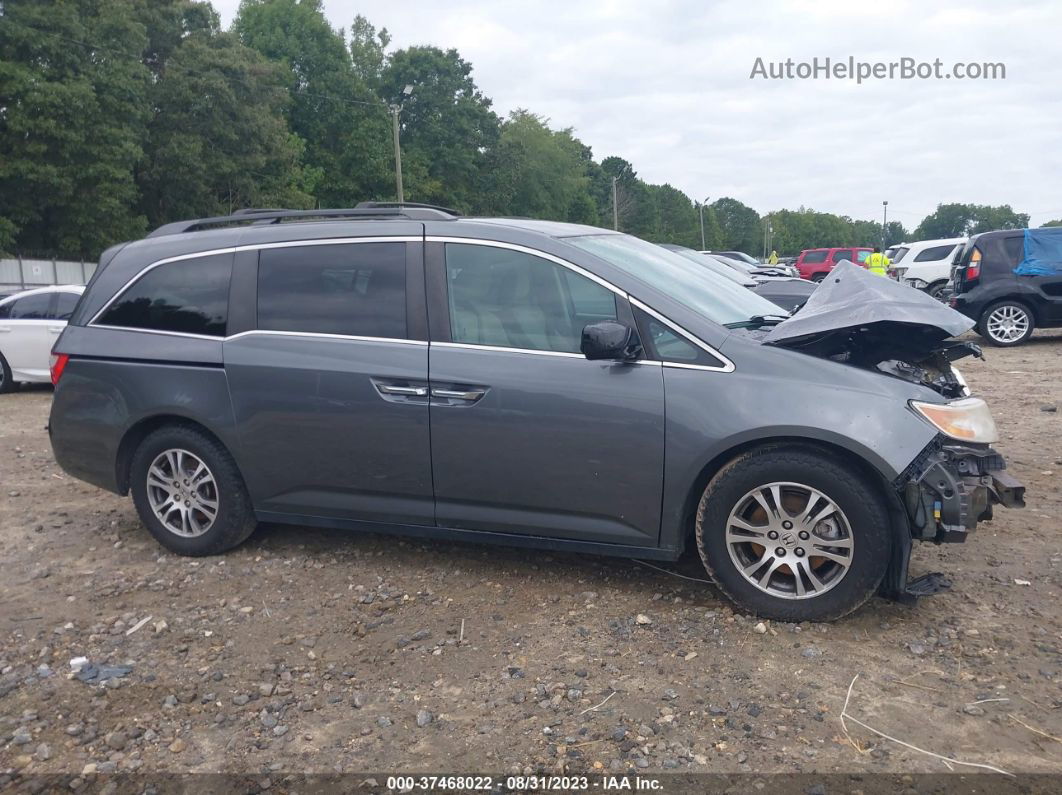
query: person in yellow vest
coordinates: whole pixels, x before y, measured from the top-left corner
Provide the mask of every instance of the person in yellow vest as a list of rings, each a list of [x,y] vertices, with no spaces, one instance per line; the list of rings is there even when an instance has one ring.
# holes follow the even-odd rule
[[[865,263],[867,270],[881,276],[887,276],[887,269],[890,264],[889,258],[882,254],[879,247],[875,246],[872,253],[868,256]]]
[[[772,250],[770,256],[768,257],[767,264],[774,265],[778,264],[779,259],[776,250]]]

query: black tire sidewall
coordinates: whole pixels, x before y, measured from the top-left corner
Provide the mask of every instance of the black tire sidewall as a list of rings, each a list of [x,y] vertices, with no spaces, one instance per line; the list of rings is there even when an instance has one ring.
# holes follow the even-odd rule
[[[2,375],[2,381],[0,381],[0,394],[9,393],[15,391],[17,384],[14,382],[11,370],[5,357],[0,352],[0,375]]]
[[[766,448],[742,455],[724,467],[709,484],[699,505],[696,524],[698,550],[707,571],[722,591],[739,606],[765,618],[789,621],[827,621],[842,617],[868,601],[878,589],[888,565],[892,544],[889,516],[881,490],[871,485],[866,477],[838,458],[827,453],[796,448]],[[802,599],[787,599],[766,594],[747,581],[731,560],[725,540],[726,521],[739,500],[754,488],[776,481],[800,483],[818,490],[835,502],[846,515],[854,539],[853,558],[849,571],[838,584],[818,597]]]
[[[984,310],[978,323],[977,332],[990,344],[996,347],[1012,347],[1023,344],[1030,339],[1036,327],[1035,317],[1029,306],[1018,300],[1004,300],[993,303]],[[1020,339],[1010,342],[1004,342],[996,340],[989,334],[987,326],[989,316],[996,310],[1004,306],[1014,306],[1022,310],[1028,318],[1029,326],[1026,333]]]
[[[177,554],[196,557],[219,554],[241,543],[253,532],[255,525],[253,508],[241,476],[231,455],[219,442],[197,429],[185,426],[170,426],[152,432],[141,442],[133,456],[130,469],[130,487],[134,503],[142,522],[161,545]],[[164,526],[151,509],[147,495],[146,476],[148,468],[160,453],[173,448],[187,450],[201,459],[213,473],[218,493],[218,513],[214,523],[206,533],[192,538],[178,536]]]

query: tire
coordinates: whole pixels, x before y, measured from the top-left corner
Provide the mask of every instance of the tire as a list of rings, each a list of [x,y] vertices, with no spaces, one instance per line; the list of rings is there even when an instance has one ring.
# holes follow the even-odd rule
[[[823,281],[826,277],[828,273],[821,272],[819,273],[815,273],[811,276],[810,280],[814,282],[819,283]]]
[[[1004,300],[990,305],[983,312],[977,326],[977,332],[992,345],[999,347],[1011,347],[1022,344],[1030,338],[1035,328],[1035,319],[1029,307],[1020,301]]]
[[[130,478],[133,500],[142,522],[161,545],[174,553],[195,557],[215,555],[236,547],[251,535],[256,526],[253,507],[242,478],[231,455],[218,441],[196,428],[184,425],[170,425],[152,432],[139,444],[131,463]],[[205,475],[198,469],[198,464],[205,466]],[[172,477],[175,470],[184,476]],[[149,485],[149,470],[154,475]],[[166,484],[159,485],[164,475]]]
[[[947,280],[930,284],[925,290],[926,294],[938,301],[942,300],[941,296],[947,285]]]
[[[888,510],[881,490],[836,457],[804,447],[780,446],[755,449],[732,460],[713,477],[700,500],[696,518],[696,543],[705,569],[721,591],[738,606],[764,618],[795,622],[835,620],[857,609],[875,595],[888,567],[892,544]],[[773,504],[774,494],[780,495],[783,511],[771,519],[765,510]],[[746,576],[738,564],[753,566],[757,557],[762,564]],[[802,525],[799,514],[805,510],[815,522]],[[761,578],[765,586],[754,584],[749,577]],[[734,522],[746,521],[748,532]],[[744,538],[764,540],[762,546]],[[754,493],[769,500],[760,504]],[[836,561],[813,552],[829,553]],[[835,511],[826,512],[831,503]]]
[[[1,353],[0,356],[0,394],[10,393],[17,389],[17,385],[12,376],[11,370],[6,359]]]

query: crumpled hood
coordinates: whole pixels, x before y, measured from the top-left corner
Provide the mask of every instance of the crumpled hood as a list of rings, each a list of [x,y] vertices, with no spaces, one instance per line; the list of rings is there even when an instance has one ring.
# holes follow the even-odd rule
[[[873,273],[847,261],[836,266],[817,288],[797,314],[772,328],[761,342],[802,350],[817,356],[833,356],[844,354],[861,359],[898,358],[939,349],[944,339],[964,333],[974,326],[974,321],[920,291]]]

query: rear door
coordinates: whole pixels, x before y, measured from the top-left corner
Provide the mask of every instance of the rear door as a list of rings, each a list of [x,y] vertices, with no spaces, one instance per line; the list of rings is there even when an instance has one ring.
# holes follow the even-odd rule
[[[58,324],[53,321],[55,292],[49,291],[24,296],[0,307],[0,351],[7,360],[14,380],[24,379],[43,380],[49,377],[50,350],[59,332],[53,333],[49,330]]]
[[[663,476],[664,432],[664,397],[661,367],[657,364],[589,361],[579,353],[582,326],[605,318],[634,322],[627,299],[557,258],[521,247],[479,242],[431,242],[426,249],[431,330],[431,440],[437,519],[441,526],[643,546],[658,544]]]
[[[1039,275],[1020,275],[1016,276],[1023,292],[1030,293],[1031,302],[1039,321],[1054,324],[1062,321],[1062,273]],[[1007,262],[1011,269],[1016,268],[1024,258],[1024,231],[1021,234],[1007,237],[1003,244]]]
[[[366,237],[263,247],[260,251],[239,253],[233,276],[233,313],[252,311],[242,319],[250,328],[225,340],[224,357],[250,491],[259,511],[378,522],[433,525],[434,521],[428,425],[428,356],[420,223],[366,223]],[[383,235],[369,236],[378,226]]]
[[[835,266],[843,260],[848,260],[854,262],[854,254],[852,249],[837,249],[832,252],[832,256],[831,260],[832,266]]]

